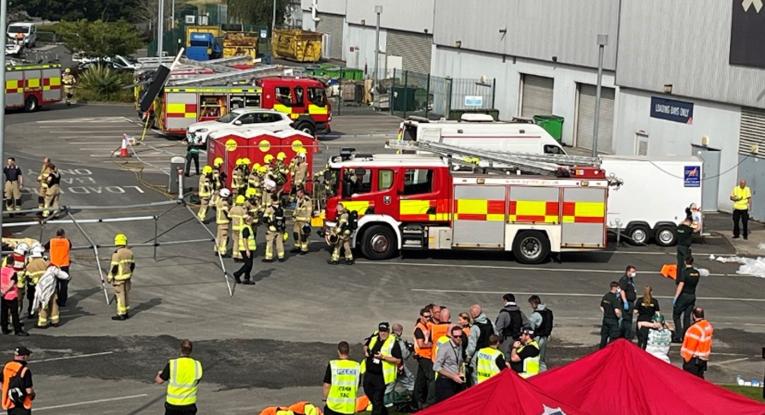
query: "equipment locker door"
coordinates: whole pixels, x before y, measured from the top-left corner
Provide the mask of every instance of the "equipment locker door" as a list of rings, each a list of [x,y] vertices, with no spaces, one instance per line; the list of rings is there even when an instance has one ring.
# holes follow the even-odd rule
[[[489,248],[502,249],[505,235],[506,186],[468,185],[456,185],[454,189],[454,212],[452,244],[456,248]]]
[[[563,192],[563,208],[561,238],[561,247],[576,248],[601,248],[606,246],[606,225],[605,221],[606,189],[600,188],[565,188]]]
[[[720,166],[720,162],[721,150],[709,148],[708,147],[692,145],[692,154],[698,157],[703,161],[702,172],[702,196],[701,207],[704,212],[716,212],[718,209],[718,205]]]

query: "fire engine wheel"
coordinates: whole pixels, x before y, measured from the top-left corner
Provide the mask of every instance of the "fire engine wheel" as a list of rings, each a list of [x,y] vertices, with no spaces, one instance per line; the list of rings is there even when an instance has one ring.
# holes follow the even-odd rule
[[[512,250],[518,262],[526,264],[539,264],[546,260],[550,252],[550,246],[548,238],[544,233],[536,231],[522,231],[515,238]]]
[[[676,244],[677,234],[674,226],[668,225],[662,225],[657,227],[655,231],[655,240],[657,245],[664,247],[672,246]]]
[[[646,225],[637,224],[639,225],[634,225],[628,228],[627,232],[628,242],[633,245],[639,246],[647,244],[650,238],[650,228]]]
[[[397,248],[397,243],[395,234],[389,227],[381,225],[374,225],[366,230],[363,234],[361,249],[363,255],[370,260],[378,260],[391,258],[395,255]]]
[[[36,97],[34,96],[30,96],[26,99],[25,104],[25,110],[29,112],[32,112],[38,110],[39,108],[38,102]]]
[[[308,122],[303,122],[299,124],[298,125],[296,129],[302,132],[310,135],[313,136],[315,135],[315,126]]]

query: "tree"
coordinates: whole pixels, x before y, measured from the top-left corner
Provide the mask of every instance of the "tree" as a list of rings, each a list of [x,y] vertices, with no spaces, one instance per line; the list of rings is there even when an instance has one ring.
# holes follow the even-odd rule
[[[100,57],[118,55],[130,55],[143,44],[134,26],[126,21],[108,22],[98,20],[90,22],[83,19],[78,21],[68,22],[62,22],[57,25],[56,31],[68,48],[73,51],[83,51],[86,55]]]
[[[54,21],[61,20],[67,20],[72,21],[80,19],[114,21],[125,19],[132,22],[138,22],[135,11],[139,8],[139,0],[17,0],[10,3],[10,9],[23,10],[32,16]]]
[[[272,20],[273,0],[228,0],[228,14],[236,20],[246,24],[265,25],[270,27]],[[284,20],[289,0],[276,0],[277,11],[276,18],[277,26],[279,26]]]

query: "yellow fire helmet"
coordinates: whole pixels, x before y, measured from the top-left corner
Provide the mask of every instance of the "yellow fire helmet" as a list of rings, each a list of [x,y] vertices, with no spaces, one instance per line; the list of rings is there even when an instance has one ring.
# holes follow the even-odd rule
[[[255,171],[259,170],[261,168],[261,164],[256,162],[252,166],[252,170]]]
[[[114,239],[114,244],[117,246],[126,246],[128,241],[126,235],[122,233],[116,233]]]
[[[282,161],[284,161],[286,158],[286,153],[282,152],[279,152],[277,155],[277,160]]]
[[[242,159],[242,165],[245,166],[249,166],[251,164],[251,160],[248,158],[246,157]]]
[[[245,192],[245,196],[246,198],[250,198],[254,197],[257,193],[256,189],[254,188],[247,188],[247,189]]]
[[[303,158],[305,157],[307,152],[305,147],[301,147],[297,149],[296,156],[299,157]]]
[[[213,166],[214,165],[217,169],[217,167],[221,167],[223,164],[223,158],[220,157],[216,157],[214,160]]]
[[[67,74],[71,73],[71,69],[67,67],[67,68],[63,71]]]
[[[266,174],[268,171],[268,167],[266,166],[262,166],[257,170],[262,174]]]
[[[244,204],[246,200],[244,195],[238,195],[235,200],[235,204],[239,205],[243,205]]]
[[[268,164],[272,162],[274,158],[275,157],[271,154],[267,154],[264,158],[264,162]]]
[[[207,165],[205,165],[202,169],[202,174],[206,174],[204,175],[210,174],[213,172],[213,168],[211,166]]]
[[[242,160],[241,158],[237,158],[235,162],[235,166],[240,166],[242,164]]]

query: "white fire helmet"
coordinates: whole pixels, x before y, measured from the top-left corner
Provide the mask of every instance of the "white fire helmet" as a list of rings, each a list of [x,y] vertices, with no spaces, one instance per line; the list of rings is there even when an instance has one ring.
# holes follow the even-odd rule
[[[220,196],[224,198],[228,198],[231,194],[230,190],[226,188],[222,188],[219,193]]]
[[[29,246],[25,243],[21,243],[17,244],[14,250],[14,253],[20,255],[26,255],[29,250]]]

